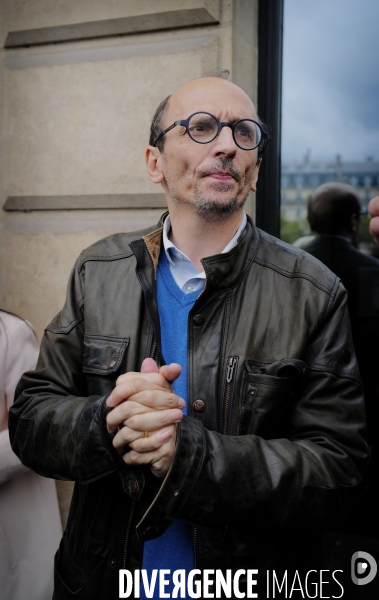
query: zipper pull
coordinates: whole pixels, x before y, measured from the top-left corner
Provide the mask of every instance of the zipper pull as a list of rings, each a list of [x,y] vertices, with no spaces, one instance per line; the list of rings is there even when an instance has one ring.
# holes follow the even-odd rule
[[[230,383],[233,377],[233,374],[236,362],[237,362],[237,358],[235,357],[230,357],[228,366],[227,375],[226,379],[227,383]]]

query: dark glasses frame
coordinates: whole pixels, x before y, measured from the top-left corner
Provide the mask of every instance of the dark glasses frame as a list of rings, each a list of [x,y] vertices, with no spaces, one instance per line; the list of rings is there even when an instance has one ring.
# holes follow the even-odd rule
[[[197,111],[189,116],[187,119],[175,121],[172,125],[158,135],[152,144],[155,146],[158,140],[162,138],[165,134],[178,125],[185,127],[187,133],[191,139],[197,143],[202,144],[212,143],[220,133],[223,127],[228,127],[232,130],[233,140],[239,148],[248,151],[250,151],[260,147],[259,154],[261,154],[269,142],[271,137],[268,133],[264,131],[259,123],[251,119],[239,119],[233,123],[220,121],[212,114],[205,111]],[[213,138],[207,141],[199,141],[192,136],[189,129],[189,123],[192,117],[197,114],[205,114],[210,116],[217,122],[217,129]],[[245,121],[253,122],[259,129],[261,133],[261,138],[258,144],[252,148],[245,148],[236,142],[235,129],[238,124]]]

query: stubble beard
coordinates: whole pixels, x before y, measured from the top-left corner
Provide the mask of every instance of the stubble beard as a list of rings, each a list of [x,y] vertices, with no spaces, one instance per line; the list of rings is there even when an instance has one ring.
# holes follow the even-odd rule
[[[196,210],[196,214],[200,216],[208,222],[215,222],[220,221],[227,216],[236,212],[242,208],[245,203],[247,195],[241,202],[238,202],[237,196],[232,197],[226,202],[220,202],[214,199],[207,197],[205,197],[196,191],[194,199],[194,205]],[[228,187],[226,184],[218,184],[215,190],[222,192],[227,191]]]
[[[194,188],[194,196],[191,201],[178,195],[175,190],[176,187],[172,180],[166,178],[166,182],[169,194],[174,203],[178,205],[189,205],[193,207],[197,215],[207,222],[217,222],[222,220],[226,217],[242,209],[246,201],[249,191],[246,192],[245,196],[242,200],[238,201],[238,195],[234,196],[223,202],[219,201],[212,196],[217,195],[217,192],[226,192],[234,186],[220,181],[213,184],[214,194],[206,196],[201,192],[200,186],[201,179],[196,181]],[[237,181],[241,181],[241,175],[236,170],[234,173]],[[208,175],[205,172],[203,176]]]

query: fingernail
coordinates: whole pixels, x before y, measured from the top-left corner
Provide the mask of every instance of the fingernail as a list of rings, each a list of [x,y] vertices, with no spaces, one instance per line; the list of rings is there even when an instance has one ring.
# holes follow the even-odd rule
[[[181,421],[183,417],[183,413],[180,411],[175,411],[173,415],[173,422],[177,422]]]
[[[113,406],[113,398],[111,393],[110,395],[107,399],[106,401],[106,405],[109,407]]]
[[[172,437],[172,435],[170,431],[168,430],[166,430],[162,432],[161,436],[161,440],[166,441]]]
[[[186,405],[186,404],[183,398],[179,398],[179,403],[178,401],[179,408],[183,409]]]

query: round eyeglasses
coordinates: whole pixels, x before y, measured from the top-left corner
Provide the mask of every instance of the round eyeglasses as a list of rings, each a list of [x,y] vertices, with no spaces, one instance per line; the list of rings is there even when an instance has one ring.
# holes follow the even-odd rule
[[[179,125],[185,127],[187,133],[192,140],[201,144],[206,144],[212,142],[220,133],[223,127],[230,127],[235,142],[238,147],[244,150],[254,150],[263,142],[267,143],[271,139],[268,133],[264,132],[260,125],[256,121],[249,119],[240,119],[233,123],[227,122],[220,122],[215,116],[210,113],[204,112],[196,112],[184,120],[180,120],[176,121],[164,131],[158,135],[153,144],[154,147],[157,141],[163,137],[170,130]]]

